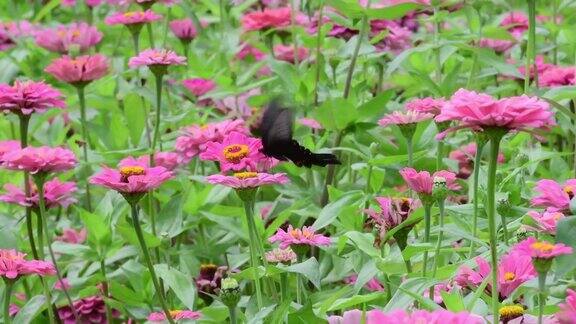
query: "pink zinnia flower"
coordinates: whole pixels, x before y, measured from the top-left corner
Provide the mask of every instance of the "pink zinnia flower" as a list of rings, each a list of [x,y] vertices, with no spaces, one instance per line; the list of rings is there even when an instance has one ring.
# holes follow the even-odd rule
[[[15,42],[9,34],[5,31],[1,29],[0,30],[0,51],[5,51],[15,46],[16,44]]]
[[[48,85],[43,82],[25,81],[15,81],[13,85],[0,84],[0,109],[6,112],[12,112],[18,114],[29,115],[32,113],[42,113],[51,108],[64,108],[65,104],[62,98],[62,94],[57,90]]]
[[[569,211],[570,205],[570,201],[574,198],[576,191],[576,179],[569,179],[562,185],[553,180],[545,179],[538,181],[534,190],[540,193],[531,199],[531,203],[533,206],[537,206],[563,211]]]
[[[466,312],[461,312],[455,313],[442,308],[440,308],[433,311],[419,310],[414,311],[410,316],[410,323],[416,323],[439,324],[443,323],[460,324],[483,324],[484,320],[479,316]]]
[[[255,11],[247,13],[242,16],[241,21],[242,26],[245,31],[251,31],[268,29],[273,28],[279,28],[289,26],[291,22],[291,9],[288,7],[281,7],[283,8],[269,9],[265,9],[262,11]]]
[[[205,160],[218,161],[222,172],[224,173],[231,170],[236,171],[246,170],[249,171],[257,171],[263,160],[268,158],[262,152],[262,143],[260,139],[251,137],[239,132],[232,132],[221,142],[207,142],[205,151],[200,154],[200,159]]]
[[[281,228],[278,229],[276,233],[267,240],[272,243],[279,242],[280,244],[280,248],[284,249],[292,245],[301,246],[301,245],[308,246],[327,246],[331,244],[330,238],[316,233],[313,228],[304,226],[302,229],[294,228],[290,224],[286,232]]]
[[[247,120],[252,114],[253,108],[249,105],[248,100],[250,98],[261,94],[260,88],[254,88],[250,90],[236,95],[231,95],[215,101],[216,108],[218,109],[228,116],[233,117],[241,118]]]
[[[72,304],[80,318],[74,319],[74,313],[68,305],[58,308],[58,316],[64,324],[84,323],[103,324],[111,323],[113,319],[106,319],[106,309],[105,304],[101,297],[97,296],[92,296],[77,300]],[[119,311],[112,309],[112,316],[115,317],[119,316]]]
[[[477,151],[477,147],[476,143],[470,143],[454,151],[450,152],[449,157],[450,159],[458,161],[459,172],[457,173],[458,178],[466,179],[470,176],[473,171],[475,158]],[[497,160],[500,164],[505,162],[505,158],[503,154],[499,153]]]
[[[178,159],[179,155],[174,152],[158,152],[154,154],[155,166],[160,166],[170,171],[172,171],[178,167],[179,165]],[[137,158],[132,157],[128,157],[123,159],[119,162],[119,167],[126,167],[135,166],[146,167],[146,168],[150,166],[150,155],[144,155]]]
[[[15,150],[19,150],[21,147],[20,141],[12,140],[3,140],[5,141],[0,141],[0,166],[3,161],[3,156],[7,153],[11,152]]]
[[[451,283],[441,282],[441,283],[434,285],[433,295],[432,298],[435,303],[440,305],[443,304],[442,292],[446,292],[448,293],[452,292],[452,291],[454,287]],[[429,296],[428,291],[427,291],[422,295],[426,298],[430,297]]]
[[[255,61],[259,61],[263,60],[266,56],[264,52],[257,48],[247,43],[243,44],[240,49],[236,54],[235,57],[239,60],[243,60],[247,58],[248,57],[252,57]]]
[[[67,228],[63,230],[62,235],[56,237],[56,240],[72,244],[80,244],[84,243],[87,237],[87,231],[85,228],[79,229],[81,230],[76,230],[72,228]]]
[[[316,130],[323,129],[322,125],[316,120],[311,118],[300,118],[299,120],[298,118],[298,123],[302,125]]]
[[[409,111],[405,112],[399,111],[395,111],[386,115],[381,119],[379,120],[378,125],[385,127],[391,125],[400,125],[415,124],[423,121],[432,119],[435,115],[428,113],[423,113],[415,111]]]
[[[53,148],[48,146],[36,147],[27,146],[26,148],[5,154],[3,158],[4,162],[2,166],[7,169],[14,170],[22,170],[30,172],[31,174],[57,172],[66,171],[74,168],[77,161],[73,152],[67,149],[58,147]]]
[[[183,19],[179,20],[174,20],[169,23],[169,26],[173,34],[179,39],[184,42],[189,42],[193,40],[197,35],[197,31],[191,19]]]
[[[265,257],[268,262],[271,263],[284,263],[289,264],[296,260],[297,256],[293,250],[289,247],[285,249],[276,248],[271,251],[265,253]]]
[[[543,71],[538,80],[540,86],[545,87],[556,87],[572,85],[576,85],[576,67],[561,67],[553,66]]]
[[[103,0],[85,0],[85,4],[89,7],[92,8],[102,4]],[[69,7],[77,5],[76,4],[76,0],[63,0],[61,4],[63,6]]]
[[[499,25],[506,28],[511,32],[514,33],[522,33],[528,30],[529,26],[529,21],[527,15],[522,12],[511,12],[505,16]]]
[[[195,97],[200,97],[211,91],[216,88],[216,84],[213,80],[201,78],[194,78],[192,79],[187,79],[182,81],[182,83]]]
[[[146,167],[143,163],[135,162],[131,165],[126,164],[118,169],[113,169],[105,167],[97,174],[91,177],[89,181],[92,184],[103,186],[117,191],[124,195],[131,194],[142,194],[157,188],[166,181],[173,177],[172,173],[162,166],[154,167]]]
[[[539,213],[535,211],[530,211],[527,213],[536,223],[536,229],[537,231],[554,235],[556,234],[556,229],[557,223],[561,220],[565,218],[565,216],[563,213],[556,211],[544,211],[543,213]]]
[[[66,56],[58,58],[51,63],[45,70],[59,80],[67,83],[84,85],[90,82],[101,78],[108,73],[109,66],[106,57],[100,54],[93,55],[89,55],[73,58]]]
[[[275,58],[279,60],[284,61],[291,63],[295,63],[297,57],[299,63],[304,60],[309,57],[309,52],[307,48],[299,46],[297,54],[296,56],[293,45],[287,45],[279,44],[274,47],[274,54]]]
[[[517,244],[512,249],[517,252],[531,257],[534,259],[551,259],[557,256],[571,254],[573,252],[572,248],[561,243],[555,244],[550,243],[545,241],[538,241],[535,237],[530,237]]]
[[[154,49],[148,49],[139,53],[138,56],[130,58],[129,63],[130,68],[136,68],[142,66],[157,66],[180,65],[184,65],[186,62],[186,58],[178,55],[174,52],[169,50],[161,49],[162,50]]]
[[[551,68],[554,68],[555,66],[551,64],[545,63],[545,60],[543,55],[537,55],[535,59],[536,70],[538,74],[539,78],[539,82],[542,77],[542,73]],[[534,79],[535,73],[534,67],[532,64],[529,69],[530,73],[529,75],[530,79]],[[525,76],[526,74],[525,65],[519,65],[518,70],[521,74]],[[514,61],[510,62],[514,64]]]
[[[61,53],[67,53],[74,47],[78,47],[81,52],[85,52],[97,44],[102,40],[103,34],[95,27],[84,22],[80,22],[64,26],[60,26],[55,29],[44,29],[36,33],[35,38],[37,45],[51,51]]]
[[[516,41],[498,39],[482,38],[479,43],[479,46],[483,48],[490,48],[494,50],[495,52],[499,53],[503,53],[510,49],[511,48],[516,44]]]
[[[415,208],[415,200],[408,198],[375,197],[380,209],[380,212],[370,209],[365,211],[370,217],[373,222],[377,225],[381,236],[385,234],[388,231],[394,228],[407,219]]]
[[[47,181],[44,185],[44,192],[45,208],[52,208],[60,206],[65,208],[77,201],[73,196],[74,193],[77,189],[75,182],[62,182],[57,178]],[[0,195],[0,200],[7,203],[16,204],[25,207],[39,208],[39,199],[36,187],[31,185],[32,191],[29,197],[26,196],[24,190],[12,184],[7,184],[3,186],[7,194]]]
[[[434,182],[434,178],[444,178],[446,181],[447,188],[451,190],[459,190],[461,187],[457,184],[456,179],[456,175],[449,171],[443,170],[435,172],[432,176],[428,171],[421,171],[419,172],[412,168],[405,168],[399,171],[404,180],[410,188],[419,194],[431,195],[432,193]]]
[[[375,44],[376,50],[389,52],[393,54],[397,54],[411,47],[412,43],[411,39],[412,35],[412,31],[407,28],[400,26],[397,22],[388,20],[371,20],[371,35],[374,37],[383,32],[387,32],[387,35],[379,42]]]
[[[189,310],[174,310],[170,311],[170,315],[173,319],[178,321],[181,320],[196,320],[201,317],[201,313]],[[166,321],[166,315],[162,312],[153,312],[148,317],[148,321],[155,323],[162,322]]]
[[[118,24],[127,25],[141,25],[153,22],[161,19],[163,17],[155,13],[151,10],[144,11],[120,12],[113,13],[110,17],[109,15],[105,20],[105,23],[109,25],[114,25]]]
[[[364,288],[368,291],[372,292],[379,291],[384,291],[384,288],[381,282],[375,277],[372,277],[364,286]],[[353,274],[355,275],[351,275],[344,279],[344,283],[351,285],[353,285],[356,283],[358,276],[357,274]]]
[[[421,98],[413,99],[409,101],[404,105],[408,111],[420,112],[419,113],[436,115],[440,114],[442,106],[446,102],[444,98],[440,98],[436,99],[431,97]]]
[[[283,173],[270,174],[266,173],[248,172],[239,172],[229,176],[218,174],[206,177],[207,182],[214,184],[218,184],[234,188],[235,189],[240,189],[253,188],[265,185],[284,184],[289,181],[288,177]]]
[[[24,275],[37,274],[41,276],[55,275],[56,273],[53,264],[49,262],[37,260],[27,260],[23,258],[27,255],[14,250],[0,250],[0,276],[10,279],[16,279],[19,277]]]
[[[567,295],[566,299],[564,303],[559,304],[560,311],[556,313],[555,318],[562,324],[572,324],[576,322],[576,291],[571,289],[567,289]]]

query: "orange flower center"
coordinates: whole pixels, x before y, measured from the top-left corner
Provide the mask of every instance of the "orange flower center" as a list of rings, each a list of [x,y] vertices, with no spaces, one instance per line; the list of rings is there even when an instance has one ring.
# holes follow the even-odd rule
[[[73,37],[79,37],[81,34],[79,30],[76,29],[72,31],[71,34]]]
[[[293,238],[298,239],[304,238],[307,239],[312,239],[315,233],[307,229],[300,230],[302,229],[292,229],[289,233]]]
[[[128,167],[124,167],[120,168],[121,180],[123,182],[128,182],[128,178],[131,176],[138,175],[145,175],[145,170],[143,167],[137,166],[126,166]]]
[[[567,195],[568,193],[569,199],[573,199],[575,195],[573,186],[568,185],[564,187],[563,190]]]
[[[511,272],[506,272],[504,275],[505,282],[506,281],[513,281],[516,277],[515,273]]]
[[[555,246],[547,242],[534,242],[536,243],[532,243],[530,246],[532,249],[537,250],[544,253],[548,253],[552,251],[553,251],[554,247]]]
[[[58,31],[57,34],[58,37],[62,38],[66,36],[66,32],[64,31]]]
[[[254,178],[258,176],[258,173],[256,172],[240,172],[232,174],[235,175],[233,176],[241,180],[242,180],[250,178]]]
[[[131,18],[135,16],[136,14],[136,12],[127,12],[123,14],[125,18]]]
[[[233,144],[226,146],[223,150],[223,154],[225,158],[228,162],[235,163],[239,163],[243,158],[247,157],[249,153],[249,149],[247,145],[239,144]]]
[[[170,311],[169,312],[169,313],[172,319],[173,317],[173,319],[177,316],[183,311],[181,310],[172,310]]]
[[[560,220],[562,218],[563,214],[558,212],[553,214],[553,219],[556,221]]]

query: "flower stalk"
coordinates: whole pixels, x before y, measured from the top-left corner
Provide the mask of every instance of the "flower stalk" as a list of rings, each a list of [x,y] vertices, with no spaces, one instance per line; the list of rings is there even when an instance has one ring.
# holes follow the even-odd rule
[[[257,238],[257,231],[254,220],[254,199],[256,192],[255,188],[246,190],[237,191],[244,203],[245,215],[247,220],[249,239],[249,245],[251,265],[256,271],[260,266],[259,251],[258,245],[260,244]],[[258,307],[263,308],[263,298],[260,278],[255,278],[254,283]]]
[[[544,310],[546,302],[546,282],[547,272],[538,272],[538,277],[539,299],[538,304],[539,302],[538,313],[538,324],[542,324],[543,322],[543,318]]]
[[[527,93],[529,92],[530,84],[530,66],[533,66],[534,84],[537,89],[538,87],[538,72],[535,60],[536,48],[536,35],[535,31],[536,17],[536,0],[528,0],[528,17],[529,21],[528,38],[526,54],[525,71],[524,88],[524,92]]]
[[[478,227],[479,201],[479,176],[481,160],[482,153],[485,145],[485,142],[477,140],[476,144],[477,148],[474,162],[473,177],[473,237],[477,237]],[[470,250],[469,259],[474,255],[474,241],[470,241]]]
[[[14,284],[14,280],[8,279],[4,279],[5,284],[4,295],[3,311],[4,319],[4,323],[9,324],[13,323],[12,322],[9,309],[10,309],[10,303],[13,286]]]
[[[429,202],[423,202],[424,204],[424,219],[425,225],[424,223],[425,228],[424,233],[424,243],[429,243],[430,239],[431,216],[431,210],[432,204]],[[428,250],[424,251],[423,261],[422,272],[422,277],[426,277],[427,272],[428,254]]]
[[[87,128],[86,108],[85,97],[85,85],[77,85],[76,88],[79,100],[80,109],[81,117],[81,126],[83,145],[82,144],[84,162],[87,168],[89,164],[88,152],[89,140]],[[87,181],[85,185],[86,197],[86,204],[88,211],[92,211],[91,204],[91,200],[90,187]]]

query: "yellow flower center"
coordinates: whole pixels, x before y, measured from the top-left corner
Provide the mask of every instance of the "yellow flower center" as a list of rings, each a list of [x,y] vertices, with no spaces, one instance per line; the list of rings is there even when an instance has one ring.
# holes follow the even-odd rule
[[[170,310],[169,313],[172,319],[173,317],[173,319],[182,312],[182,310]]]
[[[240,172],[232,174],[235,175],[233,176],[241,180],[242,180],[250,178],[254,178],[258,176],[258,173],[256,172]]]
[[[71,34],[73,37],[79,37],[81,34],[79,30],[76,29],[72,31]]]
[[[569,198],[572,199],[574,198],[575,194],[574,195],[574,190],[573,186],[568,185],[564,187],[563,190],[567,195],[568,193]]]
[[[58,37],[61,38],[65,37],[66,36],[66,32],[64,31],[58,31],[57,34]]]
[[[563,214],[558,212],[553,214],[553,219],[556,221],[560,220],[562,218]]]
[[[247,145],[239,144],[233,144],[226,146],[223,150],[223,154],[225,158],[228,162],[235,163],[239,163],[243,158],[247,157],[249,153],[249,149]]]
[[[537,250],[544,253],[548,253],[552,251],[554,249],[554,245],[550,244],[551,243],[545,242],[540,241],[538,242],[532,243],[530,246],[532,249]]]
[[[524,314],[524,310],[522,306],[518,305],[508,305],[500,308],[499,311],[500,316],[504,321],[504,319],[509,320],[522,316]]]
[[[315,234],[311,231],[307,229],[302,229],[304,230],[298,229],[292,229],[289,233],[293,238],[298,239],[304,238],[308,239],[312,239],[314,235]]]
[[[135,16],[136,14],[136,12],[127,12],[123,14],[125,18],[131,18]]]
[[[121,180],[123,182],[128,182],[128,178],[131,176],[138,175],[145,175],[145,170],[143,167],[137,166],[126,166],[128,167],[124,167],[120,168]]]
[[[506,272],[504,275],[505,282],[506,281],[513,281],[516,277],[515,273],[511,272]]]

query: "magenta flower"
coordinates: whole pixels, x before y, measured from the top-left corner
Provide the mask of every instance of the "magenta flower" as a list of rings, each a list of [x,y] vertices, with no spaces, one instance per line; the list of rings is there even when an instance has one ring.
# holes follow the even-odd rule
[[[0,165],[2,164],[3,160],[3,156],[7,153],[11,152],[15,150],[19,150],[21,147],[20,141],[12,140],[3,140],[5,141],[0,141]]]
[[[197,31],[191,19],[183,19],[179,20],[174,20],[169,23],[169,26],[173,34],[179,39],[184,42],[189,42],[193,40],[197,35]]]
[[[207,142],[205,151],[200,154],[200,159],[205,160],[218,161],[222,172],[233,171],[257,171],[260,165],[267,157],[261,153],[262,147],[262,143],[260,139],[251,137],[239,132],[232,132],[221,142]]]
[[[441,282],[441,283],[434,285],[433,296],[432,294],[432,299],[435,303],[440,305],[444,303],[442,296],[442,292],[444,292],[451,293],[454,288],[454,287],[451,283]],[[423,293],[423,297],[428,298],[429,296],[428,291],[427,291]]]
[[[316,120],[311,118],[300,118],[299,120],[298,118],[298,123],[304,126],[308,127],[312,129],[317,130],[323,129],[322,125]]]
[[[538,80],[540,86],[545,87],[556,87],[572,85],[576,84],[576,67],[560,67],[554,66],[544,70]]]
[[[201,313],[189,310],[170,310],[170,315],[173,319],[178,321],[181,320],[196,320],[201,317]],[[162,312],[153,312],[148,317],[148,321],[155,323],[162,322],[166,321],[166,315]]]
[[[102,39],[103,35],[96,27],[83,22],[79,22],[64,26],[60,26],[54,29],[44,29],[37,32],[35,36],[36,44],[50,51],[64,54],[69,53],[72,48],[77,47],[81,52],[85,52],[99,43]]]
[[[75,182],[62,182],[57,178],[55,178],[44,183],[44,199],[46,208],[62,207],[65,208],[77,201],[73,196],[74,193],[77,189]],[[31,207],[35,209],[39,208],[39,199],[36,187],[31,185],[32,191],[30,197],[26,197],[24,190],[12,184],[7,184],[3,186],[7,193],[0,196],[0,200],[7,203],[16,204],[25,207]]]
[[[535,189],[539,194],[531,199],[531,203],[532,205],[560,211],[569,211],[570,205],[570,201],[574,198],[576,191],[576,179],[569,179],[562,185],[553,180],[544,179],[537,182]]]
[[[176,139],[175,148],[180,155],[181,162],[187,163],[194,157],[202,152],[206,149],[206,143],[211,142],[221,142],[229,133],[234,132],[248,133],[248,131],[243,120],[238,119],[236,120],[226,120],[219,122],[207,124],[203,126],[197,125],[190,126],[183,129],[184,134]]]
[[[51,108],[64,108],[65,104],[62,98],[62,94],[57,90],[48,85],[43,82],[25,81],[15,81],[12,87],[6,84],[0,84],[0,109],[6,112],[12,112],[21,115],[29,115],[32,113],[42,113]]]
[[[170,171],[174,170],[178,167],[180,163],[178,161],[179,155],[174,152],[158,152],[154,154],[155,166],[160,166]],[[120,161],[119,167],[132,166],[137,166],[146,167],[146,168],[150,166],[150,155],[145,155],[137,158],[131,157],[127,157]]]
[[[248,43],[246,43],[241,46],[240,50],[236,53],[235,58],[239,60],[243,60],[249,57],[252,57],[255,61],[259,61],[263,60],[266,56],[264,52]]]
[[[460,185],[456,181],[456,175],[449,171],[443,170],[435,172],[432,176],[428,171],[421,171],[419,172],[412,168],[405,168],[399,171],[404,180],[410,188],[419,194],[430,195],[432,194],[434,183],[434,178],[444,178],[446,181],[447,188],[451,190],[457,190],[461,189]]]
[[[5,31],[1,29],[0,30],[0,52],[3,51],[5,51],[15,46],[16,44],[13,38]]]
[[[556,229],[557,223],[561,220],[565,218],[565,216],[563,213],[556,211],[544,211],[543,213],[539,213],[535,211],[529,211],[527,214],[536,222],[536,226],[535,230],[553,235],[557,234],[556,233]]]
[[[236,189],[256,188],[264,185],[283,184],[287,183],[289,180],[285,173],[278,173],[274,174],[251,172],[239,172],[229,176],[218,174],[206,177],[207,182],[214,184],[218,184],[230,187]]]
[[[294,228],[290,224],[286,232],[281,228],[278,229],[276,233],[267,240],[271,243],[280,242],[280,248],[284,249],[293,245],[298,246],[327,246],[331,244],[330,238],[320,234],[315,233],[313,228],[304,226],[302,229]]]
[[[379,291],[384,291],[384,288],[381,282],[375,277],[372,277],[364,286],[364,288],[368,291],[372,292]],[[344,279],[344,283],[351,285],[353,285],[356,283],[358,276],[359,275],[355,274],[349,276]]]
[[[284,61],[291,63],[295,63],[297,57],[299,63],[304,60],[309,57],[309,52],[307,48],[303,47],[298,47],[298,51],[296,56],[293,45],[287,45],[279,44],[274,47],[274,54],[275,58],[279,60]]]
[[[50,276],[56,274],[53,264],[49,262],[37,260],[27,260],[23,258],[27,255],[13,250],[0,250],[0,276],[10,279],[16,279],[24,275],[36,274],[42,276]]]
[[[141,163],[137,162],[132,165],[126,165],[122,166],[118,169],[113,169],[105,167],[97,174],[91,177],[89,181],[93,184],[109,188],[115,190],[124,195],[139,194],[143,194],[157,188],[165,182],[173,177],[172,173],[162,166],[154,167],[148,167]]]
[[[374,37],[386,31],[387,35],[382,40],[375,44],[376,50],[389,52],[393,54],[398,54],[412,46],[412,31],[402,26],[395,21],[385,20],[381,20],[372,20],[370,24],[371,26],[371,35]]]
[[[405,112],[399,111],[395,111],[386,115],[381,119],[379,120],[378,125],[385,127],[391,125],[403,125],[416,124],[423,121],[432,119],[435,115],[428,113],[424,113],[416,111],[409,111]]]
[[[522,33],[528,30],[529,26],[529,21],[527,15],[522,12],[511,12],[502,19],[500,26],[504,27],[512,33]]]
[[[108,73],[109,65],[106,57],[100,54],[81,56],[74,58],[66,56],[61,57],[53,61],[45,70],[59,80],[67,83],[84,85],[90,82],[101,78]]]
[[[199,276],[194,279],[199,296],[203,299],[206,304],[210,304],[212,301],[212,297],[209,295],[218,295],[220,291],[221,285],[222,280],[226,274],[229,269],[225,266],[217,266],[213,264],[201,264],[200,267]],[[231,271],[235,273],[235,270]]]
[[[440,114],[442,106],[446,103],[445,98],[440,98],[436,99],[431,97],[427,97],[423,98],[412,99],[405,104],[406,110],[411,111],[418,112],[424,114],[431,114],[435,116]]]
[[[571,289],[567,289],[567,295],[566,299],[564,303],[559,304],[560,311],[556,313],[555,318],[562,324],[573,324],[576,320],[576,291]]]
[[[141,25],[153,22],[161,19],[163,17],[155,13],[151,10],[144,11],[120,12],[113,13],[110,17],[109,15],[105,20],[105,23],[109,25],[115,25],[119,24],[124,25]]]
[[[433,311],[419,310],[414,311],[410,316],[410,323],[422,323],[437,324],[441,323],[462,324],[481,324],[485,323],[482,317],[466,312],[461,312],[455,313],[442,308],[440,308]]]
[[[572,248],[561,243],[553,244],[546,241],[538,241],[535,237],[530,237],[517,244],[513,248],[513,250],[521,254],[529,256],[534,259],[541,259],[548,260],[553,258],[557,256],[563,255],[572,254],[573,250]]]
[[[74,313],[68,305],[62,307],[58,309],[58,315],[63,324],[85,323],[102,324],[112,323],[112,320],[109,321],[106,317],[106,311],[105,304],[101,297],[97,296],[92,296],[77,300],[72,304],[80,318],[76,319],[74,317]],[[121,314],[116,310],[112,310],[112,316],[117,317]]]
[[[182,81],[182,83],[195,97],[200,97],[211,91],[216,88],[216,84],[213,80],[200,78],[194,78],[192,79],[187,79]]]
[[[138,56],[130,58],[129,63],[130,68],[136,68],[142,66],[161,66],[178,65],[182,65],[186,63],[186,57],[178,56],[175,52],[168,50],[148,49],[139,53]]]
[[[459,169],[457,176],[459,178],[466,179],[470,176],[473,171],[474,165],[477,149],[477,143],[470,143],[454,151],[450,152],[449,157],[450,159],[458,161],[458,165]],[[503,154],[499,153],[497,161],[500,163],[505,163],[505,158]]]
[[[379,206],[380,210],[379,212],[371,209],[365,211],[378,228],[382,237],[387,231],[388,231],[396,227],[407,219],[415,208],[416,202],[409,198],[376,197],[376,200]]]
[[[241,19],[242,28],[246,31],[267,30],[265,29],[288,27],[291,23],[291,9],[288,7],[281,7],[283,8],[269,9],[265,9],[262,11],[254,11],[244,14]]]
[[[271,251],[265,253],[265,257],[268,263],[282,263],[289,264],[296,260],[297,256],[293,250],[289,247],[285,249],[276,248]]]
[[[67,149],[58,147],[53,148],[48,146],[36,147],[29,146],[23,149],[11,152],[4,155],[3,158],[4,162],[2,166],[7,169],[12,170],[22,170],[30,172],[32,174],[38,174],[36,173],[46,174],[52,172],[61,172],[73,169],[77,161],[73,152]]]
[[[437,324],[441,323],[460,324],[481,324],[485,322],[482,317],[466,312],[462,312],[454,313],[442,308],[433,311],[421,310],[416,310],[410,314],[407,311],[400,309],[385,313],[381,310],[375,309],[365,312],[365,324],[393,323],[418,324]],[[328,317],[328,324],[359,324],[364,323],[363,318],[363,311],[355,309],[346,311],[340,316],[332,316]]]
[[[87,231],[85,228],[79,229],[81,230],[76,230],[72,228],[67,228],[63,230],[62,235],[56,237],[56,240],[72,244],[81,244],[85,242],[87,237]]]
[[[518,41],[508,40],[496,39],[486,38],[482,38],[479,43],[479,46],[483,48],[490,48],[494,50],[495,52],[499,53],[503,53],[512,48],[517,42]]]

